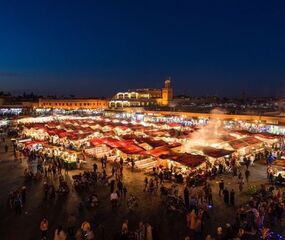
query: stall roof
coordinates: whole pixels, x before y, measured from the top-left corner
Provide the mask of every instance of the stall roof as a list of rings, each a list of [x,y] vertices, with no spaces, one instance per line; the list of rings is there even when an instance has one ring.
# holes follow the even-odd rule
[[[254,137],[250,136],[248,137],[247,137],[240,139],[250,145],[253,145],[262,143],[262,141]]]
[[[226,142],[235,140],[236,138],[230,135],[222,135],[218,137],[223,141],[227,141]]]
[[[201,155],[197,155],[186,153],[174,153],[170,154],[164,154],[159,157],[162,159],[167,159],[172,160],[186,166],[193,168],[198,166],[204,162],[205,162],[206,158],[206,157]]]
[[[173,152],[166,146],[159,146],[161,147],[157,147],[148,151],[145,151],[144,154],[146,155],[150,155],[156,157],[158,157],[164,154],[169,154]]]
[[[181,124],[177,123],[169,123],[169,125],[168,123],[169,127],[181,127]]]
[[[280,136],[273,134],[267,133],[263,132],[265,133],[259,133],[255,134],[256,137],[260,137],[266,139],[276,139],[280,137]]]
[[[235,139],[237,140],[230,141],[229,144],[232,148],[236,150],[249,146],[249,144],[248,144],[241,139]]]
[[[224,149],[220,149],[212,147],[206,146],[197,146],[199,147],[195,147],[195,149],[200,150],[202,151],[204,155],[214,158],[217,158],[224,157],[224,156],[232,154],[235,151],[232,151]]]
[[[127,154],[137,154],[143,152],[141,151],[145,151],[142,148],[134,144],[132,144],[128,146],[122,146],[118,148],[121,151]]]
[[[252,133],[246,130],[234,130],[230,132],[233,132],[231,133],[237,134],[241,136],[245,136],[252,135]]]
[[[229,144],[236,150],[240,149],[241,148],[247,147],[251,145],[254,145],[262,143],[262,141],[252,136],[247,136],[249,137],[240,138],[242,139],[237,139],[233,141],[230,141]]]

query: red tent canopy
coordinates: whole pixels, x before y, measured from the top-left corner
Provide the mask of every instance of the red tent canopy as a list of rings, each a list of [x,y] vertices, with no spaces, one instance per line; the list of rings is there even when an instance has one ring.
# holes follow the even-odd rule
[[[262,141],[254,137],[250,136],[248,137],[242,138],[241,140],[249,144],[250,145],[252,145],[262,143]]]
[[[226,142],[235,140],[236,138],[230,135],[223,135],[218,137],[220,138],[219,139],[223,140],[221,141],[226,141]]]
[[[97,138],[90,140],[90,143],[94,146],[96,146],[104,143],[103,139],[101,138]]]
[[[166,146],[159,146],[161,147],[157,147],[148,151],[145,151],[144,154],[149,155],[156,157],[158,157],[164,154],[170,154],[173,152]]]
[[[248,144],[240,139],[235,139],[237,140],[230,141],[229,143],[231,147],[237,150],[241,148],[247,147],[248,145]]]
[[[131,145],[123,147],[124,146],[117,148],[121,151],[127,154],[137,154],[142,152],[143,150],[143,149],[134,144],[131,144]]]
[[[266,139],[276,139],[280,137],[280,136],[274,134],[266,133],[259,133],[255,134],[256,137],[260,137]]]
[[[180,127],[182,125],[178,123],[169,123],[168,125],[171,127]]]
[[[162,159],[167,159],[172,160],[186,166],[193,168],[198,166],[204,162],[205,162],[206,158],[206,157],[201,155],[197,155],[186,153],[174,153],[170,154],[164,154],[159,157]]]
[[[237,134],[241,136],[245,136],[252,135],[252,133],[246,130],[234,130],[230,132],[233,132],[231,133]]]
[[[140,137],[142,138],[135,138],[135,140],[139,143],[146,143],[151,146],[155,148],[156,147],[165,146],[168,144],[165,141],[161,140],[155,140],[151,138],[144,138]]]
[[[224,156],[232,154],[235,151],[232,151],[224,149],[219,149],[212,147],[203,146],[199,146],[194,148],[197,148],[195,149],[201,150],[204,154],[205,155],[210,157],[217,158],[224,157]]]

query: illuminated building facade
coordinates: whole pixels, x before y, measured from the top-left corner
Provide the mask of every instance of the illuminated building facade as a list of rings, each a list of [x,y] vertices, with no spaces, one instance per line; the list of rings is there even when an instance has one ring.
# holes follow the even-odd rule
[[[104,109],[108,107],[108,102],[107,100],[99,99],[39,99],[39,108],[43,108],[60,109],[72,110],[81,109]]]
[[[171,86],[171,82],[169,78],[168,80],[165,81],[165,85],[163,89],[162,90],[162,100],[161,105],[167,106],[172,101],[173,97],[173,90]]]
[[[160,89],[148,89],[150,88],[142,89],[130,90],[126,92],[118,92],[109,102],[109,107],[112,108],[122,108],[135,107],[160,106],[168,106],[171,101],[173,98],[173,90],[171,87],[171,82],[169,79],[165,81],[165,85],[164,88]]]

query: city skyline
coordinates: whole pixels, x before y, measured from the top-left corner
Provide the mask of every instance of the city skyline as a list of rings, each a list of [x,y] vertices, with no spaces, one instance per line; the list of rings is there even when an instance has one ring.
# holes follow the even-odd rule
[[[171,1],[134,3],[130,1],[105,3],[91,2],[81,3],[68,1],[39,3],[35,0],[23,3],[13,2],[1,4],[0,26],[3,34],[0,40],[0,74],[1,90],[19,93],[25,91],[48,95],[68,95],[73,94],[80,97],[99,96],[109,97],[120,91],[132,88],[161,87],[161,82],[170,75],[176,95],[184,94],[192,96],[211,95],[237,97],[244,93],[248,96],[266,96],[281,97],[285,95],[284,46],[285,34],[283,30],[285,19],[282,12],[285,3],[279,2],[270,5],[267,1],[235,2],[222,1],[218,3],[207,1],[202,3],[185,1],[175,4]]]

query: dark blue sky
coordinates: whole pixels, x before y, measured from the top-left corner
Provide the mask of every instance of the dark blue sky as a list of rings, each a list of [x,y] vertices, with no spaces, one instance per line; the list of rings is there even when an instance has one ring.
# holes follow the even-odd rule
[[[105,0],[99,1],[59,1],[17,1],[9,0],[0,2],[0,90],[7,90],[15,92],[30,91],[47,94],[74,94],[81,96],[111,95],[118,90],[140,87],[161,87],[168,74],[172,76],[175,94],[237,96],[243,91],[252,96],[285,96],[285,1],[256,0],[192,1],[165,1],[160,0],[144,1]]]

